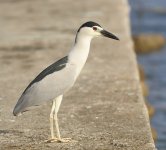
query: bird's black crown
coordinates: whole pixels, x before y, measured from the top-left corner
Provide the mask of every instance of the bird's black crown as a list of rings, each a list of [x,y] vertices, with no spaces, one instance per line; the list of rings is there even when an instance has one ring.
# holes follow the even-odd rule
[[[81,28],[86,27],[90,27],[97,26],[101,27],[99,24],[92,21],[89,21],[87,22],[80,26],[80,27],[77,32],[79,32]]]

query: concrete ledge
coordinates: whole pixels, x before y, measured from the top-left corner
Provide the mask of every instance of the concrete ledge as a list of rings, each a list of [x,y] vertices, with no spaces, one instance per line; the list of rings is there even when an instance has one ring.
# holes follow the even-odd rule
[[[12,149],[16,150],[33,149],[45,150],[56,149],[87,149],[89,150],[94,149],[99,150],[103,149],[116,150],[154,150],[155,148],[152,138],[147,110],[144,103],[140,87],[135,54],[133,51],[133,45],[130,35],[129,12],[129,7],[126,0],[110,0],[80,1],[64,0],[60,1],[54,0],[41,0],[29,1],[25,0],[19,1],[6,1],[0,0],[0,20],[1,24],[0,33],[0,62],[1,66],[0,77],[0,149],[5,150]],[[44,68],[51,63],[65,54],[71,46],[71,41],[74,41],[74,34],[79,25],[87,20],[92,20],[97,22],[120,37],[121,41],[118,42],[107,39],[96,39],[92,42],[91,51],[88,61],[83,71],[74,87],[65,96],[59,113],[59,117],[61,133],[63,137],[70,137],[79,142],[72,142],[67,144],[55,143],[47,144],[42,142],[49,137],[49,116],[51,104],[45,105],[35,110],[25,113],[23,116],[16,118],[12,115],[12,110],[19,96],[30,81]]]

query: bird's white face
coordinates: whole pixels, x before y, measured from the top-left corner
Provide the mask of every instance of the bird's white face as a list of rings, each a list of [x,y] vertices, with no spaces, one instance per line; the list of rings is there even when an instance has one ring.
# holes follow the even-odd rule
[[[113,34],[103,29],[102,27],[98,26],[94,26],[90,27],[84,27],[80,29],[78,35],[79,33],[79,37],[85,37],[83,38],[88,37],[92,38],[91,39],[95,37],[103,36],[109,38],[117,40],[119,40],[118,37],[117,37]]]
[[[118,37],[117,37],[113,34],[105,30],[98,24],[94,22],[90,21],[85,23],[78,29],[75,41],[76,44],[77,41],[81,41],[90,40],[95,37],[103,36],[109,38],[117,40],[119,40]]]
[[[81,28],[81,30],[79,32],[80,35],[91,36],[93,39],[93,37],[97,37],[102,35],[101,32],[101,31],[104,29],[98,26],[94,26],[92,27],[85,27]]]

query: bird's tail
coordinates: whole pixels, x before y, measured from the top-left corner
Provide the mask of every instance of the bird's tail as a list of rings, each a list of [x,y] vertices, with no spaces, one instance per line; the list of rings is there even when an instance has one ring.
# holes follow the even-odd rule
[[[24,98],[23,94],[19,99],[17,103],[14,108],[13,113],[14,116],[18,116],[18,115],[22,114],[23,110],[24,112],[25,106],[26,105],[23,100]]]
[[[21,114],[20,107],[16,104],[15,108],[14,106],[13,115],[16,116],[17,116]]]

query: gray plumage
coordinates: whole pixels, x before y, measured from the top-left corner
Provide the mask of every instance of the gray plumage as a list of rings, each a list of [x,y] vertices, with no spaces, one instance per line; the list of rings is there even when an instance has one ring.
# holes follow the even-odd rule
[[[48,140],[48,142],[68,142],[72,139],[69,139],[61,138],[59,129],[58,120],[57,114],[60,107],[61,102],[63,98],[64,93],[71,88],[76,80],[82,69],[88,57],[89,52],[90,48],[90,43],[91,41],[94,37],[103,36],[117,40],[119,40],[116,36],[109,32],[105,30],[98,24],[94,22],[90,21],[85,23],[78,29],[76,36],[75,41],[73,48],[70,51],[67,56],[54,63],[41,72],[28,86],[23,93],[17,103],[12,114],[17,115],[27,110],[29,110],[30,107],[40,105],[45,102],[49,101],[53,102],[50,114],[50,123],[51,139]],[[55,137],[54,132],[54,123],[56,128],[57,137]]]
[[[54,63],[41,72],[28,86],[23,93],[19,99],[14,109],[13,114],[16,115],[17,115],[22,112],[27,111],[29,107],[39,105],[45,102],[53,99],[58,96],[62,94],[70,88],[74,84],[75,78],[76,67],[75,66],[68,63],[68,58],[67,56]]]

